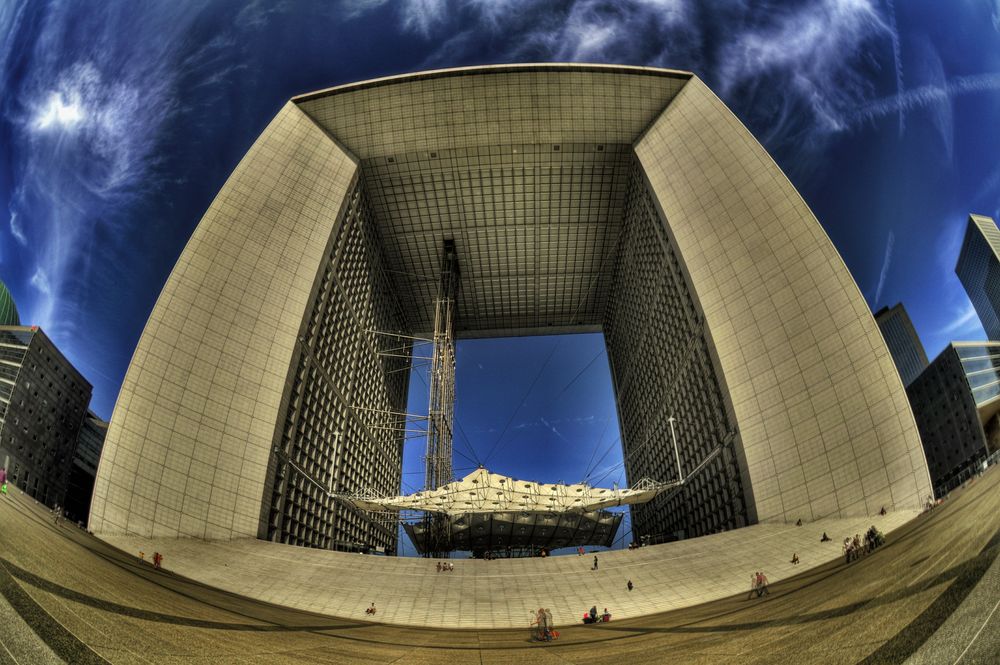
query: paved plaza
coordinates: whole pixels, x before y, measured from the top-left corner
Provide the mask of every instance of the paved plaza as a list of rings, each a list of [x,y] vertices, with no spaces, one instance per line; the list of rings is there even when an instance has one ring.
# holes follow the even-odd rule
[[[562,636],[552,644],[531,643],[525,616],[523,628],[495,630],[415,628],[362,621],[363,615],[337,618],[281,607],[218,590],[184,578],[168,569],[159,571],[71,526],[54,526],[44,509],[15,495],[0,503],[0,663],[292,663],[543,663],[644,662],[741,663],[991,663],[1000,649],[1000,616],[996,605],[1000,592],[1000,474],[994,469],[938,507],[890,533],[885,546],[848,566],[838,559],[772,585],[770,597],[748,600],[745,592],[693,607],[595,626],[557,624]],[[506,596],[503,577],[486,581],[497,600]],[[646,594],[670,593],[669,583],[642,590]],[[561,557],[540,562],[557,567],[576,557]],[[592,578],[580,572],[576,584],[587,585]],[[379,605],[385,609],[394,601],[385,598]],[[355,554],[359,561],[380,561]]]

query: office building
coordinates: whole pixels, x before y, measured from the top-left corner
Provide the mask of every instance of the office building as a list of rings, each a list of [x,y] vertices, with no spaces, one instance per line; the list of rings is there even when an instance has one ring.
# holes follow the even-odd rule
[[[68,518],[76,522],[87,523],[94,482],[108,425],[93,412],[88,411],[78,433],[76,449],[72,459],[67,490],[63,503]]]
[[[973,213],[969,218],[963,242],[955,270],[969,297],[973,304],[988,338],[992,340],[1000,340],[1000,257],[1000,230],[991,218]]]
[[[892,307],[884,307],[875,313],[875,318],[904,385],[908,386],[928,365],[928,360],[924,348],[902,303],[898,303]]]
[[[922,374],[907,389],[925,451],[929,470],[936,495],[940,496],[981,469],[983,460],[1000,448],[1000,342],[952,342],[942,351]]]
[[[39,327],[0,326],[0,463],[7,471],[9,481],[34,498],[48,505],[62,504],[68,486],[70,471],[77,444],[77,437],[91,397],[91,386],[59,351]]]
[[[284,543],[329,548],[341,540],[394,550],[396,524],[332,500],[331,493],[399,494],[409,342],[436,329],[443,254],[457,260],[455,338],[603,331],[607,343],[629,481],[686,478],[685,485],[633,510],[635,536],[695,536],[759,522],[870,514],[884,506],[919,507],[931,488],[924,456],[903,387],[871,313],[838,253],[801,197],[752,135],[696,76],[680,71],[597,65],[512,65],[425,72],[351,84],[296,97],[283,107],[236,168],[200,222],[169,278],[143,332],[115,407],[97,477],[90,525],[96,534],[220,539],[256,537]]]

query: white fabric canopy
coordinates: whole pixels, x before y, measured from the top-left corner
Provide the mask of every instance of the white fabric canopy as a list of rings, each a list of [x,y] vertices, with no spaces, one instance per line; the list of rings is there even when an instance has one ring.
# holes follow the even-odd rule
[[[614,506],[647,502],[663,491],[678,486],[681,482],[657,483],[644,478],[632,488],[620,489],[595,488],[585,484],[547,484],[515,479],[479,468],[465,477],[434,490],[423,491],[408,495],[382,498],[361,493],[337,496],[364,510],[416,510],[455,515],[471,513],[525,511],[530,512],[591,512]]]

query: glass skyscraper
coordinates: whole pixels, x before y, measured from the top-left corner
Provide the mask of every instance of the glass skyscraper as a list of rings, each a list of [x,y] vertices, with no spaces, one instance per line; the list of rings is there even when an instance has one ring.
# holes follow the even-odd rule
[[[928,365],[928,360],[925,351],[905,308],[901,302],[890,308],[886,306],[876,312],[875,318],[905,387],[910,385]]]
[[[956,272],[974,306],[989,340],[1000,340],[1000,257],[1000,230],[993,219],[986,216],[971,214],[969,220],[956,268]]]

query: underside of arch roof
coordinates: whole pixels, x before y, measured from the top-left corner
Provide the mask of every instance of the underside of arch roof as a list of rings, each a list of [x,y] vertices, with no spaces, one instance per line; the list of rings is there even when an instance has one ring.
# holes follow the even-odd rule
[[[412,330],[432,329],[432,307],[440,249],[445,239],[455,239],[462,271],[457,334],[461,337],[599,330],[606,310],[622,219],[625,194],[633,157],[632,145],[692,76],[688,73],[639,67],[531,65],[450,70],[387,78],[304,95],[292,101],[360,161],[363,181],[371,197],[384,252]]]

